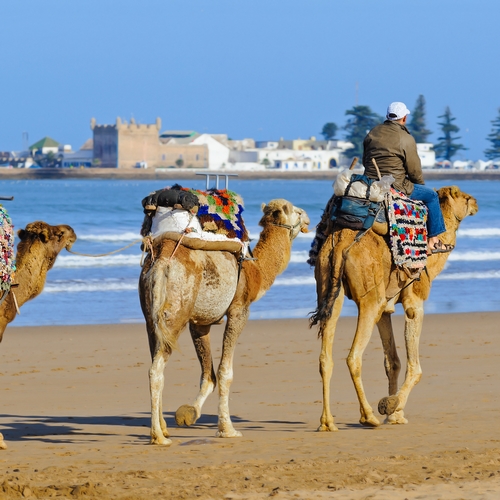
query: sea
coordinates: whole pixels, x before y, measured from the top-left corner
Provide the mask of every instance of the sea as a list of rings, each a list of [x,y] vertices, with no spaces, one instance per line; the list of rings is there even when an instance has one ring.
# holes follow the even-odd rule
[[[90,257],[70,254],[64,249],[48,274],[44,290],[38,297],[24,305],[11,326],[135,323],[144,322],[137,292],[141,260],[139,233],[143,218],[141,199],[152,191],[177,183],[196,189],[205,189],[205,178],[192,181],[75,179],[39,180],[5,180],[0,184],[0,196],[14,196],[14,200],[1,202],[10,214],[16,230],[35,220],[42,220],[52,225],[65,224],[72,226],[78,238],[72,249],[80,253],[95,255],[108,253],[132,244],[128,249],[103,257]],[[457,247],[450,255],[446,268],[434,282],[430,296],[425,305],[426,313],[454,313],[500,310],[500,181],[439,181],[426,184],[435,188],[453,184],[478,199],[479,213],[463,221],[458,232]],[[277,279],[265,296],[251,306],[251,319],[306,318],[315,308],[316,297],[313,270],[306,262],[314,234],[314,227],[319,221],[326,203],[332,194],[332,180],[246,180],[230,177],[229,188],[243,196],[245,209],[243,216],[254,246],[260,233],[261,204],[276,198],[284,198],[306,210],[311,220],[311,232],[299,235],[294,242],[290,265]],[[355,304],[346,299],[342,315],[353,316],[357,313]],[[402,309],[398,308],[395,314],[402,314]]]

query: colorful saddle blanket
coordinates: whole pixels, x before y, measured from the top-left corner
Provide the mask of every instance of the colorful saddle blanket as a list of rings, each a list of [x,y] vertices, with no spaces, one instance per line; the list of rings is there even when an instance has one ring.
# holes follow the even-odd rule
[[[0,290],[9,290],[13,282],[14,276],[16,269],[14,242],[14,229],[10,217],[5,209],[0,206]]]
[[[206,191],[195,190],[187,188],[180,188],[194,194],[198,197],[200,204],[197,214],[199,220],[202,227],[203,231],[221,234],[229,238],[236,238],[244,242],[249,241],[249,237],[242,216],[244,209],[242,198],[236,193],[227,189],[219,190],[213,189]]]
[[[391,249],[394,262],[397,266],[410,268],[421,268],[425,267],[427,260],[427,231],[426,227],[427,213],[427,206],[422,202],[410,199],[403,193],[391,188],[388,207]]]

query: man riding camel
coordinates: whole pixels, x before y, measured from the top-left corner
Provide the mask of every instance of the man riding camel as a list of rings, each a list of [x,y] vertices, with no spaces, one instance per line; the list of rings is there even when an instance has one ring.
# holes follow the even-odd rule
[[[436,191],[425,186],[422,171],[420,159],[418,155],[415,141],[406,127],[407,117],[410,113],[405,104],[401,102],[393,102],[387,107],[386,121],[374,127],[365,137],[363,145],[364,149],[363,160],[366,176],[378,180],[378,173],[372,159],[376,162],[381,175],[392,175],[395,180],[392,187],[402,192],[412,199],[422,201],[428,208],[427,228],[428,236],[428,253],[439,253],[452,251],[455,246],[445,244],[437,237],[446,231],[444,221]]]

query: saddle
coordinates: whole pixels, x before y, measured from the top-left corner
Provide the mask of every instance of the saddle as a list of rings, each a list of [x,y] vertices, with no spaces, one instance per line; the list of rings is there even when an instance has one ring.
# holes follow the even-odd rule
[[[427,261],[427,232],[426,228],[427,208],[422,202],[410,199],[405,195],[391,187],[383,202],[374,202],[368,199],[369,195],[369,189],[367,189],[367,198],[360,198],[347,195],[343,196],[338,196],[334,194],[327,204],[321,220],[316,229],[316,235],[310,248],[308,263],[313,266],[325,240],[336,229],[347,228],[357,231],[356,240],[358,240],[370,229],[380,236],[388,236],[388,242],[395,265],[403,269],[423,269]],[[360,182],[359,178],[353,182]],[[361,178],[361,182],[368,182]]]
[[[227,189],[221,190],[212,189],[208,191],[200,191],[190,189],[177,185],[150,193],[142,202],[144,208],[145,216],[140,235],[152,239],[153,243],[158,243],[165,239],[176,241],[191,249],[208,250],[220,250],[240,253],[248,247],[249,237],[241,214],[244,210],[242,197]]]

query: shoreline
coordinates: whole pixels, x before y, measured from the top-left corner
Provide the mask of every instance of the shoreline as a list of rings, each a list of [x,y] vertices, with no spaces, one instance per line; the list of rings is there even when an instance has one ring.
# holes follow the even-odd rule
[[[320,344],[315,330],[309,330],[307,320],[250,320],[246,326],[236,348],[230,410],[234,426],[244,436],[236,439],[217,439],[217,390],[208,398],[199,421],[191,427],[176,427],[174,415],[177,408],[194,400],[199,384],[199,366],[189,333],[184,331],[165,371],[164,413],[173,443],[167,448],[148,445],[150,417],[148,378],[150,359],[145,325],[136,324],[21,327],[7,327],[0,349],[1,430],[9,449],[0,451],[4,482],[0,484],[0,498],[37,497],[84,495],[88,498],[133,499],[151,498],[262,499],[278,494],[279,498],[363,499],[369,495],[376,500],[416,499],[497,498],[500,493],[500,437],[495,430],[500,407],[496,382],[500,352],[496,330],[500,319],[500,312],[425,315],[420,349],[423,377],[411,394],[405,412],[410,424],[369,429],[359,425],[359,407],[345,361],[354,333],[356,317],[340,317],[335,340],[331,403],[339,433],[315,433],[321,413],[321,382],[318,370]],[[363,372],[365,389],[372,407],[388,391],[380,340],[375,330],[364,354]],[[402,315],[393,317],[396,342],[405,374],[405,358]],[[223,326],[214,326],[211,333],[214,361],[218,365]]]
[[[87,169],[59,169],[0,169],[0,180],[49,179],[109,179],[132,180],[162,180],[177,179],[200,180],[200,176],[195,175],[199,173],[206,173],[223,176],[229,174],[237,174],[240,180],[280,179],[291,180],[303,179],[322,180],[334,180],[339,170],[331,171],[248,171],[216,170],[174,169],[155,170],[141,169],[128,170],[95,168]],[[437,170],[431,169],[423,169],[424,177],[430,180],[500,180],[500,170],[482,171],[465,171],[442,169]]]

